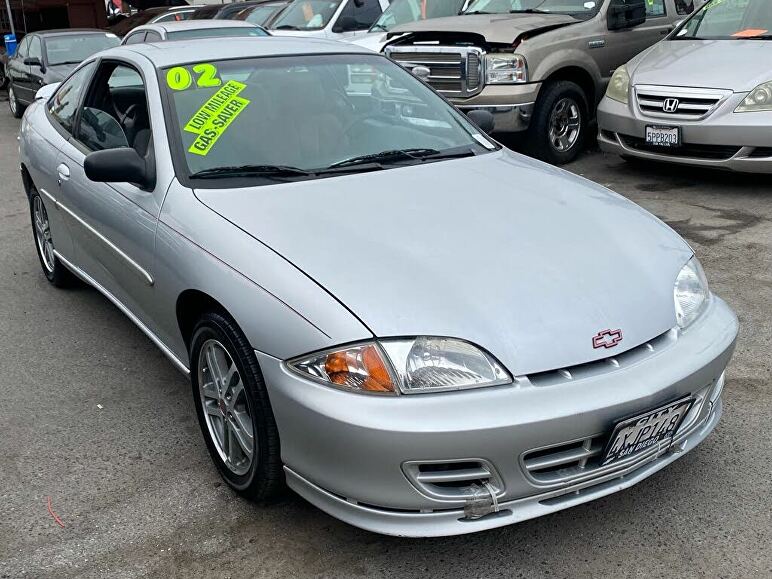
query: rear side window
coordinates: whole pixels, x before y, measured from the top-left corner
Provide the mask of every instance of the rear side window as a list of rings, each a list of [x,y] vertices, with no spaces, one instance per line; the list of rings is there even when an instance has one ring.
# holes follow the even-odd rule
[[[92,62],[83,67],[76,72],[66,81],[60,86],[48,104],[48,111],[55,121],[68,133],[72,133],[73,129],[75,116],[81,96],[86,85],[92,74],[95,64]]]
[[[144,42],[145,36],[145,31],[134,33],[128,36],[125,42],[127,45],[131,44],[135,44]]]
[[[367,30],[382,15],[382,10],[378,0],[349,0],[339,17],[334,31],[338,33],[341,22],[344,18],[351,18],[356,22],[356,26],[355,30]]]
[[[162,41],[162,38],[160,34],[154,31],[148,31],[145,38],[145,42],[155,42]]]
[[[679,15],[688,15],[694,12],[695,8],[695,0],[675,0],[676,10]]]
[[[657,17],[666,15],[665,0],[647,0],[646,5],[646,13],[647,17]]]

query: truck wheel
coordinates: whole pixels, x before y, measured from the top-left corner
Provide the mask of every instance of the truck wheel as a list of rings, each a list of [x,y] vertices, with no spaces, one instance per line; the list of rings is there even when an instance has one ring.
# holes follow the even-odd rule
[[[552,164],[561,165],[572,161],[576,158],[583,147],[587,130],[587,100],[583,90],[575,83],[568,81],[557,81],[546,85],[543,89],[537,104],[528,132],[528,150],[534,157]]]

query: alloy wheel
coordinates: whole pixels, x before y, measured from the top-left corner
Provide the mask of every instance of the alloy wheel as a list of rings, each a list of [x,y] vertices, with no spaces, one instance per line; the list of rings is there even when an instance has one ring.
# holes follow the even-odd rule
[[[47,273],[52,274],[54,271],[55,262],[54,249],[47,212],[40,196],[36,195],[33,200],[33,213],[35,236],[41,258]]]
[[[549,127],[549,140],[552,147],[559,152],[565,152],[571,149],[577,142],[579,138],[581,130],[581,110],[579,105],[574,99],[566,97],[558,101],[552,111],[550,116]]]
[[[11,111],[13,115],[17,115],[17,110],[18,104],[17,104],[13,87],[9,87],[8,92],[8,96],[9,106]]]
[[[243,475],[250,471],[257,449],[257,445],[247,392],[233,358],[221,342],[210,338],[202,346],[199,353],[197,366],[200,398],[209,434],[220,457],[230,471],[237,475]]]

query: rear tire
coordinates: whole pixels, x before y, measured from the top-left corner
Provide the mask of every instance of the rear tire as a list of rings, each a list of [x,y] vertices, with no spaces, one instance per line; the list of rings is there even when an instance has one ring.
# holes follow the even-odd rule
[[[54,243],[51,232],[46,208],[42,198],[33,185],[29,192],[30,210],[34,240],[36,249],[44,275],[51,284],[58,288],[70,287],[77,283],[77,279],[57,257],[54,253]]]
[[[24,113],[25,107],[18,102],[13,86],[11,85],[8,89],[8,95],[9,107],[13,116],[18,119],[22,118]]]
[[[556,81],[545,85],[539,98],[528,131],[528,152],[538,159],[556,165],[566,164],[574,160],[583,149],[587,133],[588,117],[587,97],[577,84],[569,81]]]
[[[225,313],[210,312],[203,315],[195,326],[190,351],[191,386],[200,426],[210,455],[223,479],[239,494],[259,503],[269,502],[279,496],[286,487],[281,459],[279,435],[266,388],[254,351],[233,319]]]

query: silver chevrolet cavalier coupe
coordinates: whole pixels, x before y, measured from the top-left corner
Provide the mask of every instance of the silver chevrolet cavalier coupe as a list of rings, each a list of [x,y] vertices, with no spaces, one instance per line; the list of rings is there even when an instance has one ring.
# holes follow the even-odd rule
[[[598,110],[599,142],[602,149],[628,157],[757,173],[772,173],[772,0],[711,0],[677,28],[668,38],[634,58],[615,72]]]
[[[127,45],[93,56],[59,86],[42,90],[21,125],[21,172],[30,203],[34,237],[45,277],[59,287],[76,277],[95,287],[135,322],[190,379],[202,431],[216,468],[235,491],[258,502],[273,498],[286,485],[331,515],[374,532],[411,536],[460,534],[506,525],[576,505],[624,489],[652,475],[704,440],[720,420],[725,370],[733,352],[739,322],[724,301],[710,292],[702,268],[687,243],[662,222],[624,198],[585,180],[503,149],[418,79],[379,54],[330,41],[286,38],[240,39]]]

